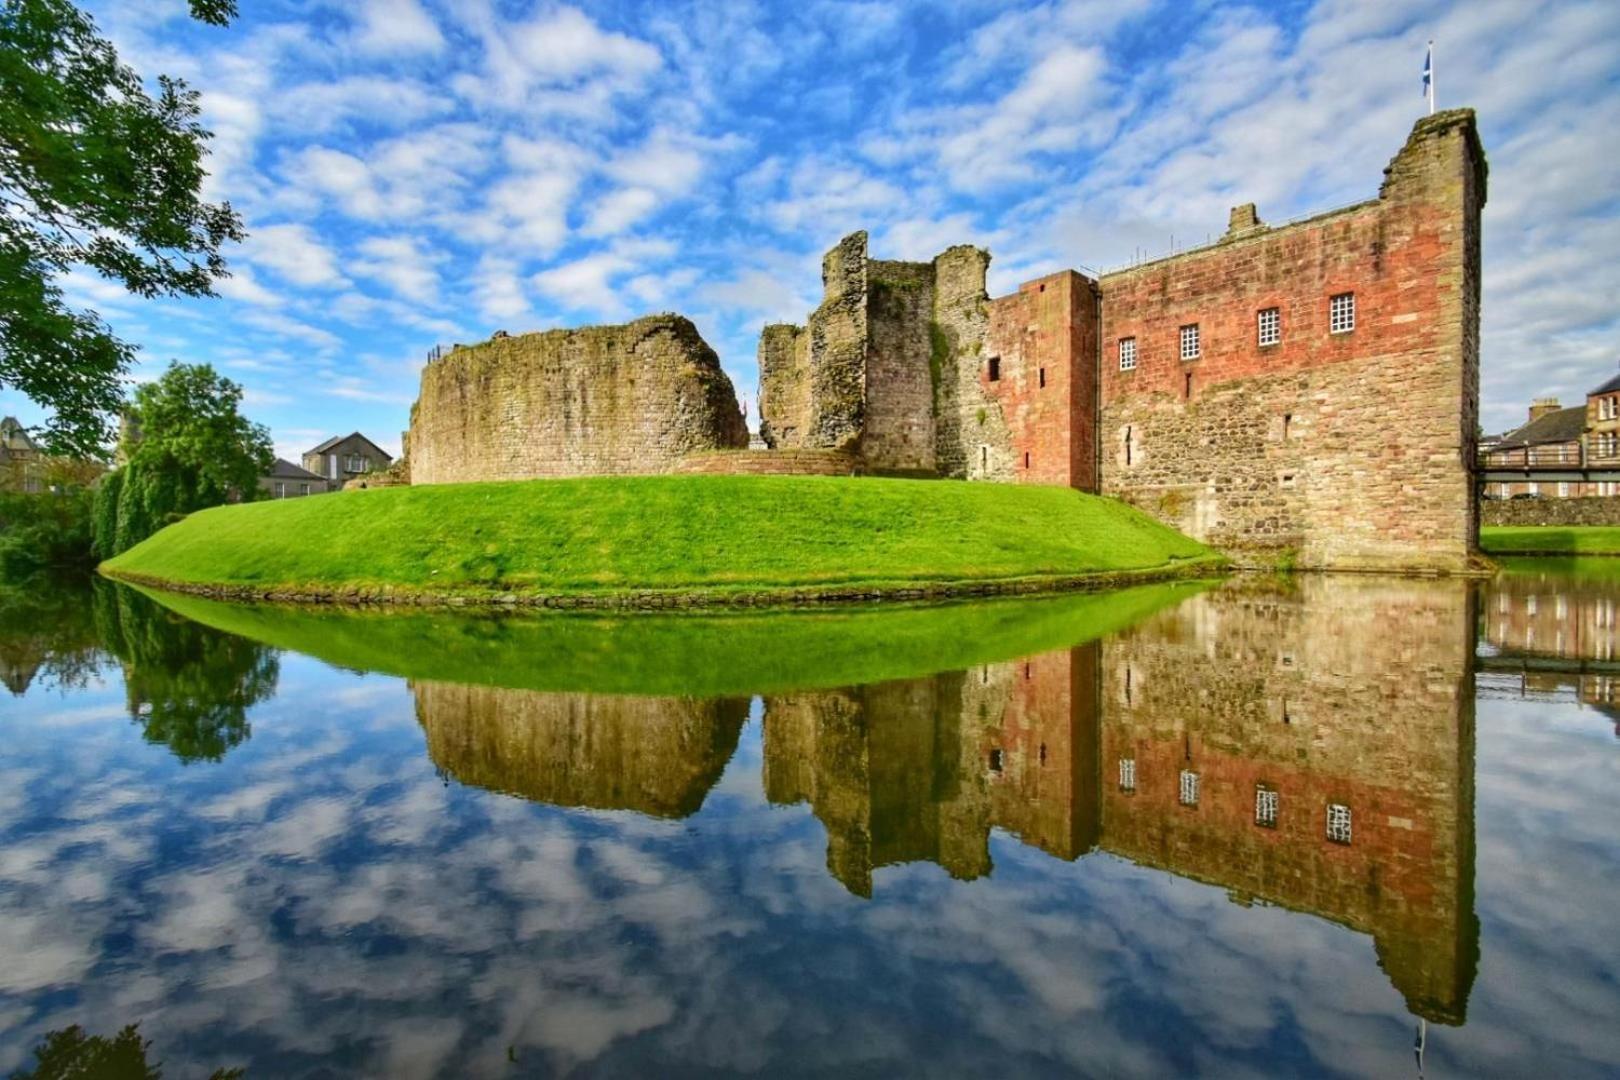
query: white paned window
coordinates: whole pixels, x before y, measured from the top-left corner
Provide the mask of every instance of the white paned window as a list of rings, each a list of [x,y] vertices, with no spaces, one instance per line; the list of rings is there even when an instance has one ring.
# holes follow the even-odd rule
[[[1136,786],[1136,764],[1134,759],[1127,758],[1119,760],[1119,786],[1121,791],[1128,793],[1134,793]]]
[[[1566,498],[1570,496],[1570,486],[1568,482],[1560,481],[1558,485],[1558,496]]]
[[[1280,308],[1269,308],[1259,311],[1257,319],[1258,344],[1263,347],[1280,343]]]
[[[1180,781],[1179,802],[1185,806],[1196,806],[1199,798],[1199,775],[1195,772],[1184,770],[1180,773]]]
[[[1338,843],[1349,844],[1352,840],[1352,813],[1349,807],[1342,804],[1330,803],[1327,808],[1326,834],[1328,839]]]
[[[1137,366],[1137,352],[1136,341],[1134,337],[1119,339],[1118,347],[1119,369],[1123,371],[1135,370]]]
[[[1198,358],[1200,354],[1199,326],[1195,324],[1180,327],[1180,359],[1189,360]]]
[[[1353,293],[1345,293],[1332,296],[1330,300],[1330,333],[1341,333],[1353,330],[1355,326],[1355,297]]]
[[[1255,823],[1260,826],[1267,827],[1276,827],[1279,801],[1279,794],[1276,790],[1264,788],[1256,788]]]

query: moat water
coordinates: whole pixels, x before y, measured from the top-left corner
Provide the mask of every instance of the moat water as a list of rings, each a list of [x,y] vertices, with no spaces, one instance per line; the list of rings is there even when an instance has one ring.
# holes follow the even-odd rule
[[[1620,612],[1620,560],[1595,565],[1517,564],[1492,583],[1311,577],[1152,587],[1104,596],[793,616],[577,618],[286,610],[154,597],[103,582],[26,583],[0,593],[0,1074],[25,1065],[42,1037],[75,1024],[102,1036],[134,1022],[171,1079],[239,1065],[251,1076],[1091,1075],[1614,1076],[1620,1069]]]

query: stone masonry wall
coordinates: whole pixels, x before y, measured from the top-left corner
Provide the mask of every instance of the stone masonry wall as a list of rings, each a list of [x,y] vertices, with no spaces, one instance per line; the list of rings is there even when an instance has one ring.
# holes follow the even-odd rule
[[[1620,496],[1592,497],[1485,500],[1481,506],[1482,524],[1493,526],[1578,526],[1589,525],[1620,526]]]
[[[1015,482],[1054,484],[1096,491],[1097,327],[1097,295],[1094,282],[1070,270],[1022,284],[1016,294],[991,301],[989,325],[979,376],[984,393],[998,402],[1008,428],[1008,448]],[[997,380],[990,380],[992,358],[996,363]]]
[[[412,482],[418,484],[609,474],[667,473],[684,455],[699,450],[746,447],[749,438],[734,391],[716,356],[687,318],[659,314],[627,324],[502,337],[454,351],[424,368],[420,397],[413,412],[409,440]]]
[[[1424,119],[1389,167],[1379,199],[1276,230],[1245,222],[1215,246],[1103,277],[1102,491],[1131,501],[1196,537],[1258,562],[1292,550],[1304,567],[1466,570],[1477,545],[1477,513],[1471,474],[1477,413],[1478,217],[1484,198],[1484,166],[1471,111],[1459,110]],[[1349,333],[1329,333],[1330,296],[1354,293],[1356,325]],[[1257,312],[1280,308],[1282,343],[1257,345]],[[1180,327],[1199,326],[1201,355],[1190,362],[1179,359]],[[1119,342],[1136,340],[1137,368],[1119,370]]]
[[[934,309],[930,337],[930,362],[936,384],[936,468],[941,476],[987,480],[1013,480],[1011,439],[999,399],[985,392],[981,371],[991,304],[985,285],[991,255],[982,249],[962,244],[947,250],[934,259]]]
[[[868,264],[869,283],[868,324],[869,338],[865,387],[866,403],[860,453],[870,467],[877,470],[933,473],[936,467],[934,382],[930,363],[932,318],[934,305],[934,271],[933,264],[870,260]]]

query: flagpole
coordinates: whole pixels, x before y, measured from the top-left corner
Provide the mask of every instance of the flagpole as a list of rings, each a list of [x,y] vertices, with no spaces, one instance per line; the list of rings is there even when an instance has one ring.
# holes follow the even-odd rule
[[[1429,115],[1433,115],[1435,111],[1436,84],[1434,66],[1434,43],[1432,38],[1429,42],[1429,66],[1430,70],[1429,89]]]

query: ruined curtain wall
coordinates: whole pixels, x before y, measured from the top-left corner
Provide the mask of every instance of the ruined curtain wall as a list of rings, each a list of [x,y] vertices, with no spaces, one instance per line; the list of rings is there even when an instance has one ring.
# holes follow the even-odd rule
[[[627,324],[499,338],[475,346],[457,349],[426,367],[408,438],[413,484],[611,474],[668,473],[688,452],[747,446],[747,432],[734,392],[714,353],[687,319],[665,314]]]
[[[1250,228],[1216,246],[1103,277],[1102,447],[1103,491],[1138,504],[1173,526],[1255,562],[1292,550],[1304,566],[1347,569],[1406,568],[1465,569],[1477,544],[1477,514],[1470,471],[1477,407],[1478,219],[1484,196],[1483,162],[1470,113],[1458,112],[1421,121],[1390,167],[1380,199],[1276,230]],[[1330,296],[1355,294],[1355,329],[1330,333]],[[1258,345],[1256,314],[1273,306],[1281,311],[1281,343]],[[1179,358],[1180,328],[1197,323],[1202,354],[1192,361]],[[1119,341],[1136,341],[1137,368],[1119,370]]]

